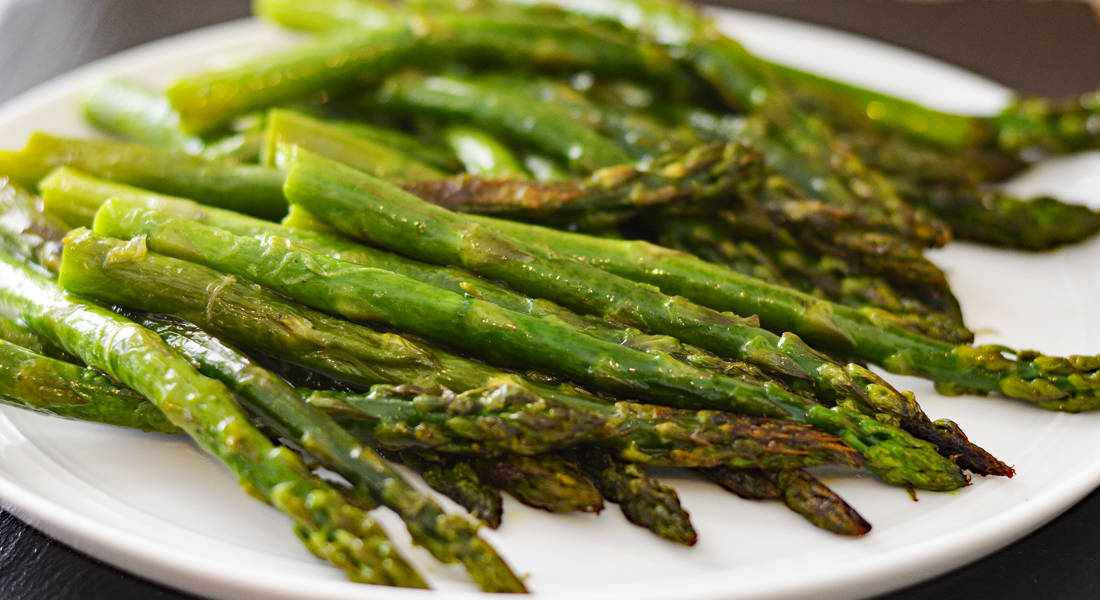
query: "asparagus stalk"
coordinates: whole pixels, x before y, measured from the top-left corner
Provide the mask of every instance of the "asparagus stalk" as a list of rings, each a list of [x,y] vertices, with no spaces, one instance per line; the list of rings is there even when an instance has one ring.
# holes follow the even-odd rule
[[[920,298],[881,277],[857,275],[847,262],[831,256],[815,257],[796,242],[784,240],[762,240],[759,244],[747,239],[733,238],[727,230],[713,221],[695,218],[653,219],[658,243],[663,246],[688,252],[710,262],[724,265],[735,271],[777,285],[796,288],[808,294],[857,308],[866,306],[887,310],[902,319],[915,330],[935,338],[960,343],[973,341],[973,335],[962,322],[958,312],[946,312],[928,305]]]
[[[453,125],[446,128],[443,133],[443,139],[463,164],[465,171],[470,175],[493,178],[527,179],[528,175],[520,164],[518,159],[506,145],[485,132],[476,128],[458,125]]]
[[[489,484],[485,480],[472,465],[473,461],[465,457],[443,455],[423,450],[396,453],[397,460],[417,472],[431,488],[450,498],[462,506],[473,516],[495,530],[501,523],[503,507],[500,489]]]
[[[631,156],[614,142],[572,120],[567,112],[550,105],[535,103],[523,95],[482,84],[474,78],[442,75],[426,76],[416,73],[405,73],[387,79],[368,101],[388,109],[434,115],[470,123],[536,149],[562,161],[575,170],[586,173],[605,167],[631,162]]]
[[[297,392],[279,377],[259,366],[246,356],[198,328],[180,321],[145,315],[139,322],[159,335],[171,347],[194,364],[204,374],[222,382],[246,402],[248,409],[286,438],[292,440],[327,467],[345,477],[357,492],[394,511],[404,520],[414,542],[429,550],[441,562],[460,562],[485,592],[524,592],[524,586],[491,546],[478,536],[476,525],[462,517],[446,514],[438,504],[412,487],[378,455],[363,445],[317,408],[303,402]],[[76,276],[69,272],[68,281]]]
[[[453,172],[462,170],[462,165],[449,149],[435,145],[431,145],[404,131],[374,125],[364,122],[326,119],[326,124],[361,138],[367,139],[380,145],[387,147],[406,156],[445,172]]]
[[[902,99],[782,65],[762,62],[784,85],[786,91],[797,95],[802,103],[826,116],[840,127],[853,130],[899,134],[952,153],[964,152],[976,147],[992,148],[1011,156],[1025,156],[1029,153],[1060,154],[1096,148],[1100,143],[1100,137],[1090,123],[1100,112],[1100,93],[1092,92],[1061,99],[1018,97],[996,115],[990,117],[959,115],[936,110]]]
[[[394,248],[428,262],[463,265],[487,277],[506,281],[519,290],[566,304],[582,312],[597,313],[639,326],[642,330],[670,335],[720,354],[732,355],[811,382],[827,397],[836,395],[858,404],[887,406],[892,413],[922,414],[911,398],[904,397],[874,374],[856,365],[840,366],[812,350],[791,333],[779,337],[744,320],[728,316],[588,266],[539,244],[525,243],[472,221],[469,216],[457,214],[427,203],[372,177],[304,152],[297,156],[287,180],[287,197],[349,235],[362,237],[382,246]],[[808,419],[810,406],[796,407],[785,399],[776,403],[765,396],[756,409],[741,409],[758,414],[783,414],[796,420]],[[834,433],[853,433],[852,423],[837,412],[825,411],[830,417],[814,424]],[[559,363],[545,368],[569,371],[575,365]],[[591,373],[575,369],[569,376],[591,379]],[[654,388],[644,391],[652,396],[672,400]],[[642,381],[638,371],[631,371],[632,385]],[[600,381],[596,384],[607,387],[623,383]],[[864,442],[846,439],[859,449]],[[408,239],[414,229],[416,238]]]
[[[410,180],[443,178],[444,173],[370,139],[316,119],[284,109],[274,109],[268,112],[265,134],[265,141],[261,159],[266,166],[282,166],[283,159],[278,148],[284,145],[298,146],[360,169],[366,170],[379,177]]]
[[[97,371],[52,358],[9,342],[0,338],[0,402],[9,405],[63,418],[95,422],[159,433],[183,433],[163,413],[135,392],[118,386]]]
[[[900,187],[905,198],[915,205],[925,208],[949,224],[958,238],[1003,247],[1035,251],[1048,250],[1087,239],[1100,231],[1100,213],[1082,205],[1068,204],[1051,197],[1041,197],[1023,200],[997,190],[981,190],[968,186],[955,185],[919,186],[905,185]]]
[[[180,117],[165,97],[135,83],[119,79],[112,79],[103,83],[85,98],[84,113],[86,119],[99,129],[116,136],[153,145],[180,149],[190,154],[199,154],[205,145],[201,138],[184,133],[180,125]]]
[[[38,354],[44,355],[50,358],[70,362],[71,357],[55,346],[48,340],[16,321],[0,316],[0,339]]]
[[[345,569],[352,580],[415,587],[425,587],[419,575],[405,563],[384,533],[369,516],[343,502],[336,490],[311,475],[291,451],[276,447],[252,426],[236,407],[235,400],[223,384],[199,375],[187,362],[173,353],[155,334],[107,310],[72,297],[42,275],[33,272],[5,253],[0,255],[0,312],[10,318],[19,318],[61,348],[141,394],[163,412],[168,420],[188,433],[202,448],[219,459],[239,477],[242,486],[295,519],[295,531],[312,552]],[[61,279],[65,280],[65,266],[63,261]]]
[[[330,230],[296,206],[286,220],[292,227],[285,227],[229,211],[201,206],[186,200],[153,194],[139,189],[95,179],[62,167],[40,183],[47,211],[65,216],[81,225],[90,226],[98,209],[107,198],[120,198],[179,217],[215,226],[239,235],[253,237],[272,235],[288,238],[308,248],[328,256],[390,271],[454,292],[477,297],[511,310],[568,323],[595,337],[646,352],[662,352],[689,364],[728,375],[763,383],[767,378],[756,366],[721,358],[700,348],[684,344],[669,336],[654,336],[591,316],[583,316],[548,301],[538,301],[455,268],[444,268],[428,265],[387,252],[355,243],[341,237],[313,230],[317,228]]]
[[[652,355],[597,340],[573,329],[440,290],[390,272],[363,267],[294,248],[275,237],[264,242],[244,238],[140,208],[127,209],[117,198],[102,206],[95,222],[101,232],[119,235],[145,235],[153,248],[188,257],[262,282],[301,301],[358,320],[380,320],[392,326],[457,345],[504,364],[532,366],[575,377],[605,389],[641,395],[672,404],[730,409],[762,415],[780,415],[827,429],[860,451],[872,470],[891,483],[905,482],[933,489],[951,489],[967,481],[954,466],[931,451],[932,447],[887,424],[873,422],[846,408],[829,409],[768,383],[761,385],[744,382],[697,369],[660,355]],[[280,265],[264,264],[281,253]],[[493,324],[488,337],[482,335],[488,324]]]
[[[624,440],[616,453],[626,459],[650,464],[682,466],[752,466],[767,464],[780,468],[827,463],[858,466],[854,453],[835,438],[801,425],[770,421],[756,421],[719,412],[694,412],[622,402],[608,405],[573,389],[527,382],[496,369],[390,334],[379,334],[368,328],[306,309],[262,289],[193,264],[149,253],[132,255],[129,262],[107,264],[106,257],[128,246],[123,242],[84,235],[71,239],[67,251],[73,265],[80,266],[82,278],[70,284],[85,294],[137,310],[165,312],[192,322],[205,330],[243,346],[268,351],[337,378],[360,385],[405,384],[439,394],[445,389],[462,391],[507,384],[531,389],[543,400],[536,400],[531,407],[539,412],[557,401],[575,410],[605,415],[611,428],[621,432],[610,437]],[[460,428],[462,435],[472,435],[478,428],[469,426]],[[413,440],[419,412],[403,412],[414,417]],[[399,422],[391,421],[389,431],[400,431]]]
[[[332,31],[298,48],[260,58],[240,66],[185,78],[172,85],[166,93],[181,117],[185,130],[192,132],[207,130],[242,114],[304,97],[319,91],[344,88],[382,78],[401,68],[458,60],[528,65],[552,68],[647,73],[668,77],[680,74],[678,66],[660,50],[617,34],[568,21],[508,15],[499,16],[437,10],[418,12],[413,19],[408,10],[391,8],[396,18],[375,28],[349,27]]]
[[[743,498],[755,500],[777,499],[782,501],[792,510],[801,515],[817,527],[843,535],[862,535],[870,531],[871,525],[831,489],[804,470],[767,471],[756,469],[719,468],[698,470],[702,475]]]
[[[701,135],[687,127],[670,127],[644,114],[619,110],[609,106],[595,103],[580,92],[560,81],[526,76],[504,75],[480,79],[488,84],[485,89],[505,90],[523,95],[532,100],[551,105],[568,113],[572,120],[598,132],[615,141],[639,160],[651,160],[670,153],[682,153],[705,143]]]
[[[602,450],[583,447],[574,452],[575,459],[606,499],[619,505],[624,515],[630,522],[650,530],[659,536],[674,542],[690,546],[696,543],[697,535],[691,523],[688,513],[682,508],[677,493],[670,487],[663,485],[636,464],[622,461]]]
[[[576,511],[598,513],[603,509],[603,499],[595,485],[582,473],[577,465],[557,455],[514,456],[507,460],[476,460],[478,468],[487,479],[526,505],[556,513],[572,512]]]
[[[277,219],[285,215],[286,203],[282,194],[283,174],[275,170],[252,165],[241,165],[226,161],[202,159],[177,150],[111,140],[83,140],[59,138],[36,132],[29,139],[25,147],[19,152],[0,151],[0,173],[7,173],[16,183],[32,186],[56,167],[67,166],[107,179],[164,193],[186,197],[208,204],[230,208],[262,218]]]
[[[705,145],[681,155],[672,156],[644,168],[625,164],[599,169],[584,180],[555,183],[542,183],[514,180],[488,180],[477,178],[456,178],[438,181],[406,182],[403,187],[416,195],[452,210],[493,215],[524,220],[563,223],[579,219],[591,219],[594,213],[609,213],[611,221],[624,220],[644,208],[665,207],[682,210],[700,210],[709,203],[723,200],[755,185],[760,179],[761,164],[759,155],[743,145],[732,143],[724,145]]]
[[[4,177],[0,177],[0,247],[15,255],[33,263],[50,272],[57,272],[61,258],[61,240],[70,227],[57,218],[42,213],[41,200],[31,195]]]
[[[461,454],[532,456],[590,443],[641,463],[657,466],[677,466],[725,464],[783,465],[793,463],[828,463],[858,465],[853,452],[832,438],[796,424],[711,411],[687,411],[622,401],[608,405],[563,398],[558,394],[549,394],[533,385],[530,390],[514,380],[498,377],[485,388],[468,390],[457,395],[449,391],[428,395],[415,388],[375,386],[370,394],[352,394],[329,391],[311,391],[306,401],[339,418],[347,427],[383,447],[395,450],[421,448]],[[698,444],[712,446],[709,454],[678,455],[676,446],[687,446],[679,438],[692,431]]]
[[[567,254],[618,275],[657,286],[667,293],[684,296],[711,308],[757,315],[767,328],[797,332],[814,344],[839,353],[872,362],[896,373],[920,376],[932,380],[943,393],[998,393],[1049,409],[1076,412],[1100,407],[1099,360],[1091,356],[1049,357],[1033,351],[1018,351],[999,346],[974,346],[949,344],[917,334],[885,311],[855,309],[816,298],[788,288],[772,285],[705,261],[647,243],[604,239],[478,216],[477,221],[517,237],[537,239]]]

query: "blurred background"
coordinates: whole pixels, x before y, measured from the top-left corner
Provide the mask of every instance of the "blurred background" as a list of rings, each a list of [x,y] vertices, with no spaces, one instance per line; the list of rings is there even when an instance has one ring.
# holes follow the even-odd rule
[[[974,0],[946,2],[907,2],[884,0],[719,0],[712,4],[790,17],[873,37],[945,60],[1025,93],[1058,96],[1100,88],[1100,24],[1093,10],[1097,3],[1077,1]],[[248,15],[249,0],[0,0],[0,101],[84,63],[151,40]],[[1099,491],[1046,527],[988,558],[927,583],[889,596],[890,600],[919,600],[996,597],[1002,600],[1044,598],[1100,598],[1100,495]],[[0,600],[98,600],[115,599],[190,600],[187,596],[138,580],[56,543],[0,509]]]
[[[1100,80],[1100,25],[1092,8],[1098,4],[1083,1],[973,0],[923,2],[880,0],[711,0],[710,4],[787,16],[874,37],[942,59],[991,78],[1026,94],[1063,95],[1095,88]],[[0,101],[40,81],[91,60],[137,44],[201,26],[247,16],[249,0],[0,0]]]

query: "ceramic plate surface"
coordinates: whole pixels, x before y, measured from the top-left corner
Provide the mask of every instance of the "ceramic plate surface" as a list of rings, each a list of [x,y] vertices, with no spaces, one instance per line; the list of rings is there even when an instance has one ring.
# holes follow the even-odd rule
[[[829,478],[829,482],[874,524],[874,531],[862,539],[845,539],[815,529],[777,503],[749,503],[685,475],[668,474],[701,534],[696,548],[680,548],[628,524],[613,505],[598,517],[549,515],[508,501],[503,527],[486,535],[519,572],[530,574],[530,589],[544,599],[625,599],[834,598],[872,595],[942,573],[980,557],[1020,537],[1062,512],[1100,483],[1100,462],[1094,456],[1100,414],[1068,415],[1045,412],[1008,401],[974,397],[944,398],[923,380],[890,377],[901,388],[915,391],[931,416],[955,418],[977,442],[1018,468],[1015,479],[986,479],[953,494],[920,493],[917,503],[903,490],[858,477]],[[65,422],[11,409],[0,410],[0,502],[27,521],[93,556],[178,589],[222,599],[427,599],[428,593],[348,583],[339,571],[315,559],[297,542],[285,517],[241,493],[230,474],[183,439],[145,435],[103,426]],[[1100,352],[1100,321],[1088,309],[1100,295],[1100,239],[1055,253],[1030,255],[956,243],[932,256],[946,271],[980,340],[1062,354]],[[1005,89],[952,67],[880,43],[804,25],[742,13],[722,12],[719,19],[729,32],[760,54],[951,110],[981,114],[994,112],[1009,97]],[[94,64],[34,89],[0,108],[0,148],[19,147],[35,129],[70,135],[92,135],[79,116],[80,93],[107,76],[120,75],[156,84],[245,55],[286,44],[292,37],[256,22],[244,20],[154,43]],[[1063,198],[1100,206],[1100,154],[1064,158],[1042,166],[1013,184],[1022,193],[1052,192]],[[401,523],[379,511],[382,522],[447,598],[482,598],[457,569],[439,565],[409,544]]]

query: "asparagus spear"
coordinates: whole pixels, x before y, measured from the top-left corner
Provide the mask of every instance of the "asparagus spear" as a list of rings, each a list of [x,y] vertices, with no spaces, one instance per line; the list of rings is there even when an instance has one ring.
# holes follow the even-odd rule
[[[44,355],[50,358],[71,362],[70,357],[48,340],[16,321],[0,316],[0,339],[38,354]]]
[[[437,10],[417,12],[413,19],[405,9],[394,9],[395,21],[377,28],[349,27],[329,32],[311,42],[285,52],[266,56],[236,67],[181,79],[166,91],[173,106],[180,112],[185,130],[195,132],[212,128],[238,115],[307,96],[318,91],[344,88],[381,78],[401,68],[457,60],[529,65],[554,68],[650,73],[667,78],[680,74],[679,67],[660,50],[614,33],[563,20],[504,15],[499,16]]]
[[[362,326],[314,312],[257,287],[193,264],[148,253],[124,263],[106,263],[106,257],[128,246],[123,242],[86,235],[71,238],[67,249],[72,273],[80,273],[68,283],[86,294],[138,310],[154,310],[172,314],[241,345],[268,351],[343,380],[367,386],[380,383],[405,384],[440,394],[444,389],[465,390],[507,384],[530,389],[541,398],[532,405],[539,412],[557,401],[574,410],[605,415],[614,439],[624,440],[616,452],[625,459],[652,464],[683,466],[751,466],[766,464],[779,468],[825,463],[858,466],[853,451],[832,437],[804,426],[772,421],[762,421],[711,411],[694,412],[623,402],[607,405],[576,390],[526,381],[482,364],[390,334],[380,334]],[[464,436],[478,431],[474,426],[460,429]],[[403,413],[418,418],[412,411]]]
[[[603,239],[485,217],[474,219],[514,236],[540,240],[566,254],[630,279],[655,285],[668,293],[685,296],[711,308],[757,315],[766,327],[797,332],[821,347],[881,365],[890,371],[932,379],[943,393],[998,393],[1050,409],[1074,412],[1095,409],[1100,403],[1097,359],[1089,356],[1051,357],[1032,351],[1018,351],[999,346],[953,345],[928,338],[912,331],[886,311],[860,310],[833,303],[736,273],[730,269],[647,243]]]
[[[1060,154],[1095,148],[1100,144],[1100,137],[1090,123],[1100,112],[1100,93],[1092,92],[1061,99],[1018,97],[993,117],[959,115],[931,109],[913,102],[774,63],[763,63],[777,76],[788,93],[796,94],[801,101],[845,129],[893,132],[956,154],[977,147],[994,148],[1013,157],[1029,153]]]
[[[671,156],[644,168],[625,164],[599,169],[583,180],[557,183],[542,183],[514,180],[490,180],[466,177],[434,181],[405,182],[402,187],[417,195],[449,209],[527,220],[560,223],[592,218],[593,213],[608,213],[610,222],[624,220],[642,209],[652,207],[670,207],[681,210],[701,210],[711,202],[724,200],[759,182],[761,168],[760,155],[743,145],[733,143],[724,145],[705,145],[681,155]]]
[[[767,471],[756,469],[719,468],[698,470],[702,475],[743,498],[757,500],[780,499],[794,512],[800,514],[816,526],[842,535],[862,535],[870,531],[871,527],[857,512],[823,483],[804,470]]]
[[[268,112],[262,161],[267,166],[281,165],[283,160],[278,149],[283,145],[298,146],[360,169],[366,170],[379,177],[410,180],[443,178],[444,173],[381,144],[343,129],[289,110],[275,109]]]
[[[849,264],[832,256],[815,257],[796,242],[784,240],[764,240],[758,243],[745,239],[734,238],[720,225],[712,221],[696,218],[652,219],[658,232],[657,242],[663,246],[688,252],[710,262],[721,264],[746,275],[778,285],[795,288],[812,295],[857,308],[867,306],[890,311],[916,330],[929,336],[959,343],[967,343],[973,340],[973,335],[962,322],[959,313],[942,311],[928,305],[920,298],[881,277],[855,274]]]
[[[57,272],[61,258],[61,239],[70,228],[59,219],[42,213],[41,200],[31,195],[4,177],[0,177],[0,247],[13,254],[40,266],[47,271]]]
[[[1005,178],[1022,168],[1018,161],[976,150],[961,156],[951,156],[892,136],[857,134],[847,134],[844,139],[870,164],[892,175],[900,193],[906,201],[931,212],[950,226],[955,237],[998,246],[1031,250],[1043,250],[1087,239],[1100,228],[1100,215],[1085,206],[1062,203],[1054,198],[1018,199],[1000,191],[980,188],[980,184]]]
[[[187,197],[207,204],[231,208],[262,218],[277,219],[285,215],[286,203],[282,194],[283,174],[275,170],[252,165],[243,165],[192,156],[180,151],[127,142],[108,140],[83,140],[59,138],[36,132],[29,139],[24,149],[18,152],[0,151],[0,173],[7,173],[15,182],[31,186],[57,166],[68,166],[114,181],[142,187],[159,192]]]
[[[180,117],[165,97],[135,83],[119,79],[112,79],[103,83],[85,98],[84,113],[87,120],[99,129],[122,138],[160,146],[180,149],[190,154],[200,153],[205,145],[201,138],[184,133],[180,125]]]
[[[778,415],[819,426],[842,437],[868,460],[869,467],[887,481],[909,483],[933,489],[950,489],[966,482],[956,467],[931,451],[932,447],[889,425],[868,420],[846,408],[829,409],[768,383],[761,385],[744,382],[697,369],[660,355],[648,354],[601,341],[573,329],[505,309],[489,303],[452,294],[387,271],[367,268],[295,248],[276,237],[261,241],[244,238],[140,208],[128,208],[116,198],[104,204],[96,218],[96,228],[103,233],[119,235],[145,235],[154,249],[176,254],[257,280],[308,304],[358,320],[373,320],[471,350],[492,361],[524,367],[531,366],[574,377],[604,389],[630,393],[677,405],[729,409],[761,415]]]
[[[479,470],[487,479],[523,503],[533,507],[556,513],[572,512],[576,511],[598,513],[603,509],[603,498],[593,483],[583,475],[577,465],[557,455],[539,455],[530,457],[518,456],[505,461],[477,459],[476,463]]]
[[[96,422],[160,433],[181,433],[182,431],[168,420],[163,413],[138,394],[114,384],[99,372],[67,362],[51,358],[9,342],[0,338],[0,402],[63,418]]]
[[[674,542],[690,546],[696,543],[697,535],[691,523],[689,515],[681,506],[675,490],[662,484],[635,464],[622,461],[602,450],[582,447],[574,452],[575,459],[606,499],[619,505],[624,515],[629,521],[647,529],[664,538]]]
[[[485,132],[476,128],[458,125],[453,125],[446,128],[442,137],[462,163],[466,172],[471,175],[495,178],[527,179],[527,174],[512,151],[501,142]]]
[[[361,138],[367,139],[378,144],[389,148],[406,156],[445,172],[453,172],[462,170],[462,165],[449,149],[427,143],[410,134],[400,130],[370,124],[366,122],[326,119],[326,124]]]
[[[415,490],[377,454],[363,445],[317,408],[303,402],[295,390],[279,377],[257,365],[246,356],[198,328],[180,321],[145,315],[139,322],[159,335],[171,347],[194,364],[204,374],[222,382],[246,402],[248,409],[286,438],[294,441],[323,465],[345,477],[357,492],[397,513],[405,523],[415,543],[427,549],[441,562],[461,562],[484,591],[505,592],[522,592],[526,589],[492,547],[477,535],[477,528],[473,523],[456,515],[448,515],[430,498]]]
[[[887,179],[869,169],[833,133],[821,119],[803,113],[779,91],[779,85],[766,65],[734,41],[722,35],[711,21],[688,5],[676,2],[621,0],[595,4],[568,0],[551,2],[576,12],[614,21],[620,27],[645,33],[648,38],[658,40],[673,52],[683,55],[695,73],[708,83],[731,105],[747,109],[757,114],[746,131],[764,150],[770,164],[797,183],[808,193],[818,194],[827,201],[852,209],[859,209],[886,220],[917,242],[935,245],[942,242],[946,227],[905,205]]]
[[[562,82],[544,78],[533,78],[529,76],[497,75],[479,79],[487,84],[486,89],[506,90],[555,107],[568,113],[572,120],[592,129],[617,142],[639,160],[651,160],[670,153],[682,153],[705,143],[701,135],[687,127],[671,127],[641,113],[621,110],[606,105],[595,103],[580,92]]]
[[[438,287],[483,299],[508,309],[568,323],[595,337],[647,352],[663,352],[681,361],[727,375],[763,383],[767,378],[756,366],[721,358],[700,348],[687,345],[667,336],[654,336],[591,316],[584,317],[548,301],[538,301],[455,268],[442,268],[418,262],[384,251],[360,245],[338,236],[317,232],[313,228],[330,229],[325,225],[306,218],[298,206],[286,219],[291,228],[224,210],[201,206],[186,200],[157,195],[131,187],[98,180],[63,167],[42,181],[43,199],[49,212],[63,215],[81,225],[90,226],[97,210],[104,200],[111,197],[128,199],[145,207],[167,212],[175,216],[213,225],[242,236],[256,237],[271,234],[290,239],[308,248],[336,258],[395,272]]]
[[[470,217],[436,207],[374,178],[304,152],[298,154],[287,180],[287,197],[351,236],[358,236],[436,264],[460,264],[486,276],[506,281],[519,290],[560,302],[583,312],[597,312],[620,321],[639,325],[640,329],[674,336],[720,354],[732,355],[816,384],[820,393],[864,405],[875,405],[874,410],[907,416],[923,414],[912,399],[904,397],[871,372],[856,365],[841,366],[815,352],[790,333],[780,337],[743,320],[728,316],[580,263],[539,244],[526,243],[473,222]],[[796,408],[783,399],[778,411],[796,420],[805,419],[807,406]],[[840,425],[840,421],[814,424],[832,432],[852,432],[851,424]],[[762,411],[771,401],[764,398],[756,414],[777,414]],[[545,368],[567,370],[574,366],[560,363]],[[629,378],[638,383],[640,371],[633,371]],[[622,385],[618,382],[599,381],[600,386]],[[576,372],[569,375],[591,378],[591,374]],[[407,239],[413,228],[416,238]],[[833,411],[828,418],[841,415]]]
[[[218,458],[239,477],[241,485],[295,519],[295,531],[312,552],[345,569],[353,580],[424,588],[424,582],[402,558],[371,517],[344,503],[336,491],[310,474],[291,451],[277,447],[249,424],[247,418],[237,409],[232,395],[222,384],[197,374],[186,361],[174,354],[155,334],[103,308],[71,297],[43,276],[36,274],[5,253],[0,253],[0,314],[24,320],[34,330],[89,365],[126,384],[154,404],[175,425],[187,432],[204,450]]]
[[[465,457],[438,454],[428,451],[420,450],[396,453],[397,460],[419,473],[430,487],[450,498],[465,508],[472,515],[492,528],[498,528],[501,522],[503,508],[501,494],[499,489],[487,483],[472,465],[473,461]]]
[[[523,95],[484,85],[474,78],[442,75],[426,76],[416,73],[405,73],[387,79],[368,101],[388,109],[427,114],[468,122],[521,143],[531,145],[540,151],[563,161],[573,169],[585,173],[604,167],[632,162],[631,156],[612,141],[572,120],[567,112],[550,105],[535,103]]]
[[[926,186],[901,186],[904,197],[914,205],[923,207],[948,223],[959,238],[1002,247],[1036,251],[1052,249],[1084,240],[1100,232],[1100,213],[1082,205],[1067,204],[1051,197],[1041,197],[1023,200],[997,190],[979,190],[969,186],[953,185]]]

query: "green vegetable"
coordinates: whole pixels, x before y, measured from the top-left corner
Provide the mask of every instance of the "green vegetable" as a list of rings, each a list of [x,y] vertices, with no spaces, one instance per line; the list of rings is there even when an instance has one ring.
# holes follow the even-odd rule
[[[815,345],[881,365],[892,372],[924,377],[936,382],[942,393],[1000,393],[1008,397],[1028,401],[1045,408],[1075,412],[1100,407],[1100,359],[1091,356],[1049,357],[1030,351],[1016,351],[1000,346],[974,346],[945,344],[914,332],[888,312],[869,309],[856,309],[836,304],[786,288],[770,284],[684,254],[642,242],[626,242],[587,236],[479,216],[474,220],[515,236],[541,240],[559,251],[618,275],[657,286],[667,293],[680,295],[715,309],[757,315],[767,328],[797,332]]]
[[[596,487],[580,470],[576,464],[556,455],[541,455],[529,457],[513,457],[504,461],[482,459],[477,461],[478,470],[490,481],[523,503],[533,507],[556,513],[579,511],[597,513],[603,509],[603,499]]]
[[[482,84],[476,78],[438,75],[426,76],[415,73],[405,73],[386,80],[370,101],[388,109],[397,109],[409,113],[434,115],[450,119],[465,121],[520,143],[530,145],[539,151],[562,161],[572,169],[587,173],[605,167],[631,162],[631,156],[611,140],[570,119],[569,114],[550,105],[536,103],[522,95]]]
[[[324,466],[345,477],[357,492],[394,511],[403,519],[414,542],[426,548],[442,562],[460,562],[485,592],[524,592],[525,587],[489,544],[479,537],[474,523],[458,516],[445,514],[438,504],[412,487],[377,454],[357,440],[321,411],[302,400],[298,393],[279,377],[254,363],[251,359],[194,326],[161,317],[150,316],[140,319],[143,325],[161,336],[169,346],[196,365],[200,372],[225,384],[246,403],[248,408],[285,438],[292,440]]]
[[[436,264],[459,264],[489,278],[505,281],[520,291],[562,303],[581,312],[597,313],[654,333],[670,335],[720,354],[731,355],[817,384],[822,394],[854,398],[859,403],[887,405],[896,412],[916,404],[858,365],[840,366],[807,347],[791,334],[780,337],[747,322],[659,292],[573,260],[537,243],[526,243],[474,222],[470,218],[429,204],[386,183],[302,151],[296,157],[287,179],[286,196],[343,232]],[[867,431],[856,433],[861,426],[842,415],[844,409],[832,410],[767,386],[750,386],[734,394],[727,386],[733,381],[711,379],[717,387],[701,384],[706,373],[694,374],[673,364],[653,372],[654,358],[635,364],[635,357],[627,353],[611,364],[603,359],[623,351],[585,342],[583,346],[598,350],[584,358],[577,354],[581,340],[565,342],[564,332],[550,340],[538,334],[528,334],[527,322],[514,315],[477,307],[474,311],[487,325],[495,316],[544,344],[561,344],[559,352],[535,351],[519,342],[503,350],[507,329],[493,334],[493,348],[476,348],[491,360],[527,360],[534,365],[584,380],[604,389],[616,389],[667,402],[719,402],[718,407],[757,414],[778,415],[814,424],[840,436],[859,450],[869,449]],[[474,330],[468,314],[438,329],[424,323],[424,314],[410,319],[408,306],[401,315],[358,312],[358,318],[381,319],[430,337],[455,335],[450,341],[472,349],[480,341]],[[285,278],[264,278],[265,282],[301,299],[325,304],[329,310],[357,310],[353,303],[333,300],[328,289],[321,295]],[[925,447],[900,431],[886,445],[896,442],[920,455]],[[475,304],[464,300],[444,307],[437,296],[431,317],[447,309],[464,312]],[[693,383],[683,390],[671,385],[680,374]],[[939,457],[929,458],[922,468],[939,472]],[[596,364],[612,367],[607,374],[592,371]],[[870,467],[889,479],[879,465],[872,458]],[[377,280],[350,274],[344,281],[354,278]],[[523,239],[546,241],[536,236]]]
[[[9,318],[18,318],[61,348],[145,397],[164,413],[168,420],[186,432],[206,451],[218,458],[237,475],[244,487],[295,519],[295,531],[312,552],[345,569],[352,580],[424,588],[423,580],[402,559],[384,533],[370,517],[343,502],[338,493],[322,481],[312,476],[291,451],[276,447],[253,427],[239,410],[231,393],[219,382],[200,376],[186,361],[175,354],[155,334],[99,306],[71,297],[50,280],[27,269],[7,254],[0,254],[0,313]],[[65,282],[67,253],[63,257],[60,279]],[[126,250],[113,255],[116,260],[126,260]],[[72,236],[77,239],[83,234],[78,230]]]
[[[70,227],[56,217],[43,214],[40,199],[33,196],[4,177],[0,177],[0,247],[17,256],[33,263],[50,272],[57,272],[61,258],[61,240]]]
[[[181,433],[180,429],[171,423],[163,413],[135,392],[117,385],[97,371],[48,357],[6,341],[0,338],[0,402],[11,405],[63,418],[102,423],[160,433]]]
[[[719,467],[699,470],[702,475],[743,498],[755,500],[777,499],[782,501],[793,511],[801,515],[819,528],[845,535],[863,535],[870,531],[871,527],[862,516],[823,483],[802,469],[773,471]]]
[[[17,183],[32,186],[56,167],[67,166],[113,181],[141,187],[161,193],[181,196],[212,205],[229,208],[262,218],[279,219],[286,213],[286,203],[281,192],[284,176],[280,171],[252,165],[243,165],[221,160],[209,160],[187,154],[182,151],[114,140],[85,140],[60,138],[41,133],[34,133],[20,152],[0,151],[0,173],[8,174]]]
[[[506,178],[527,179],[527,174],[511,150],[498,140],[481,130],[466,126],[452,125],[443,132],[443,138],[462,163],[466,172],[472,175],[493,178]]]
[[[465,508],[472,515],[494,529],[500,526],[503,509],[503,501],[499,489],[487,483],[472,465],[474,461],[465,457],[443,455],[421,450],[401,452],[396,454],[398,460],[418,473],[431,488],[450,498]]]
[[[527,382],[491,367],[391,334],[379,334],[367,328],[301,307],[261,288],[193,264],[148,252],[125,263],[106,264],[106,257],[127,247],[127,243],[88,235],[71,241],[67,251],[82,270],[68,282],[81,293],[138,310],[165,312],[194,323],[209,332],[248,347],[258,349],[358,385],[402,384],[442,395],[445,390],[492,389],[506,384],[534,391],[531,407],[537,413],[563,404],[571,411],[600,414],[606,423],[606,444],[621,456],[634,461],[666,466],[744,466],[768,464],[778,468],[822,463],[858,466],[852,451],[835,438],[801,425],[742,417],[711,411],[694,412],[623,402],[608,405],[574,389]],[[438,435],[453,435],[445,441],[468,439],[479,431],[476,427],[434,428],[432,437],[418,439],[416,427],[423,422],[429,424],[444,413],[420,414],[428,405],[412,406],[383,402],[373,420],[392,433],[412,432],[406,439],[423,446]],[[370,397],[356,399],[358,418],[370,421]],[[333,398],[332,393],[317,393],[317,398]],[[368,434],[377,430],[370,424]]]
[[[690,546],[696,543],[697,535],[691,523],[688,513],[681,507],[678,496],[673,488],[663,485],[637,465],[622,461],[600,449],[580,448],[574,455],[577,462],[607,500],[617,503],[625,516],[629,521],[674,542]]]
[[[442,178],[444,173],[368,138],[353,134],[340,127],[287,110],[275,109],[268,112],[262,162],[268,166],[282,166],[283,158],[280,148],[287,146],[297,146],[360,169],[366,170],[379,177],[413,180]]]
[[[165,97],[135,83],[113,78],[105,82],[95,89],[85,98],[84,113],[86,119],[99,129],[121,138],[163,147],[176,148],[191,154],[201,153],[205,145],[201,138],[185,134],[180,126],[180,117]]]

